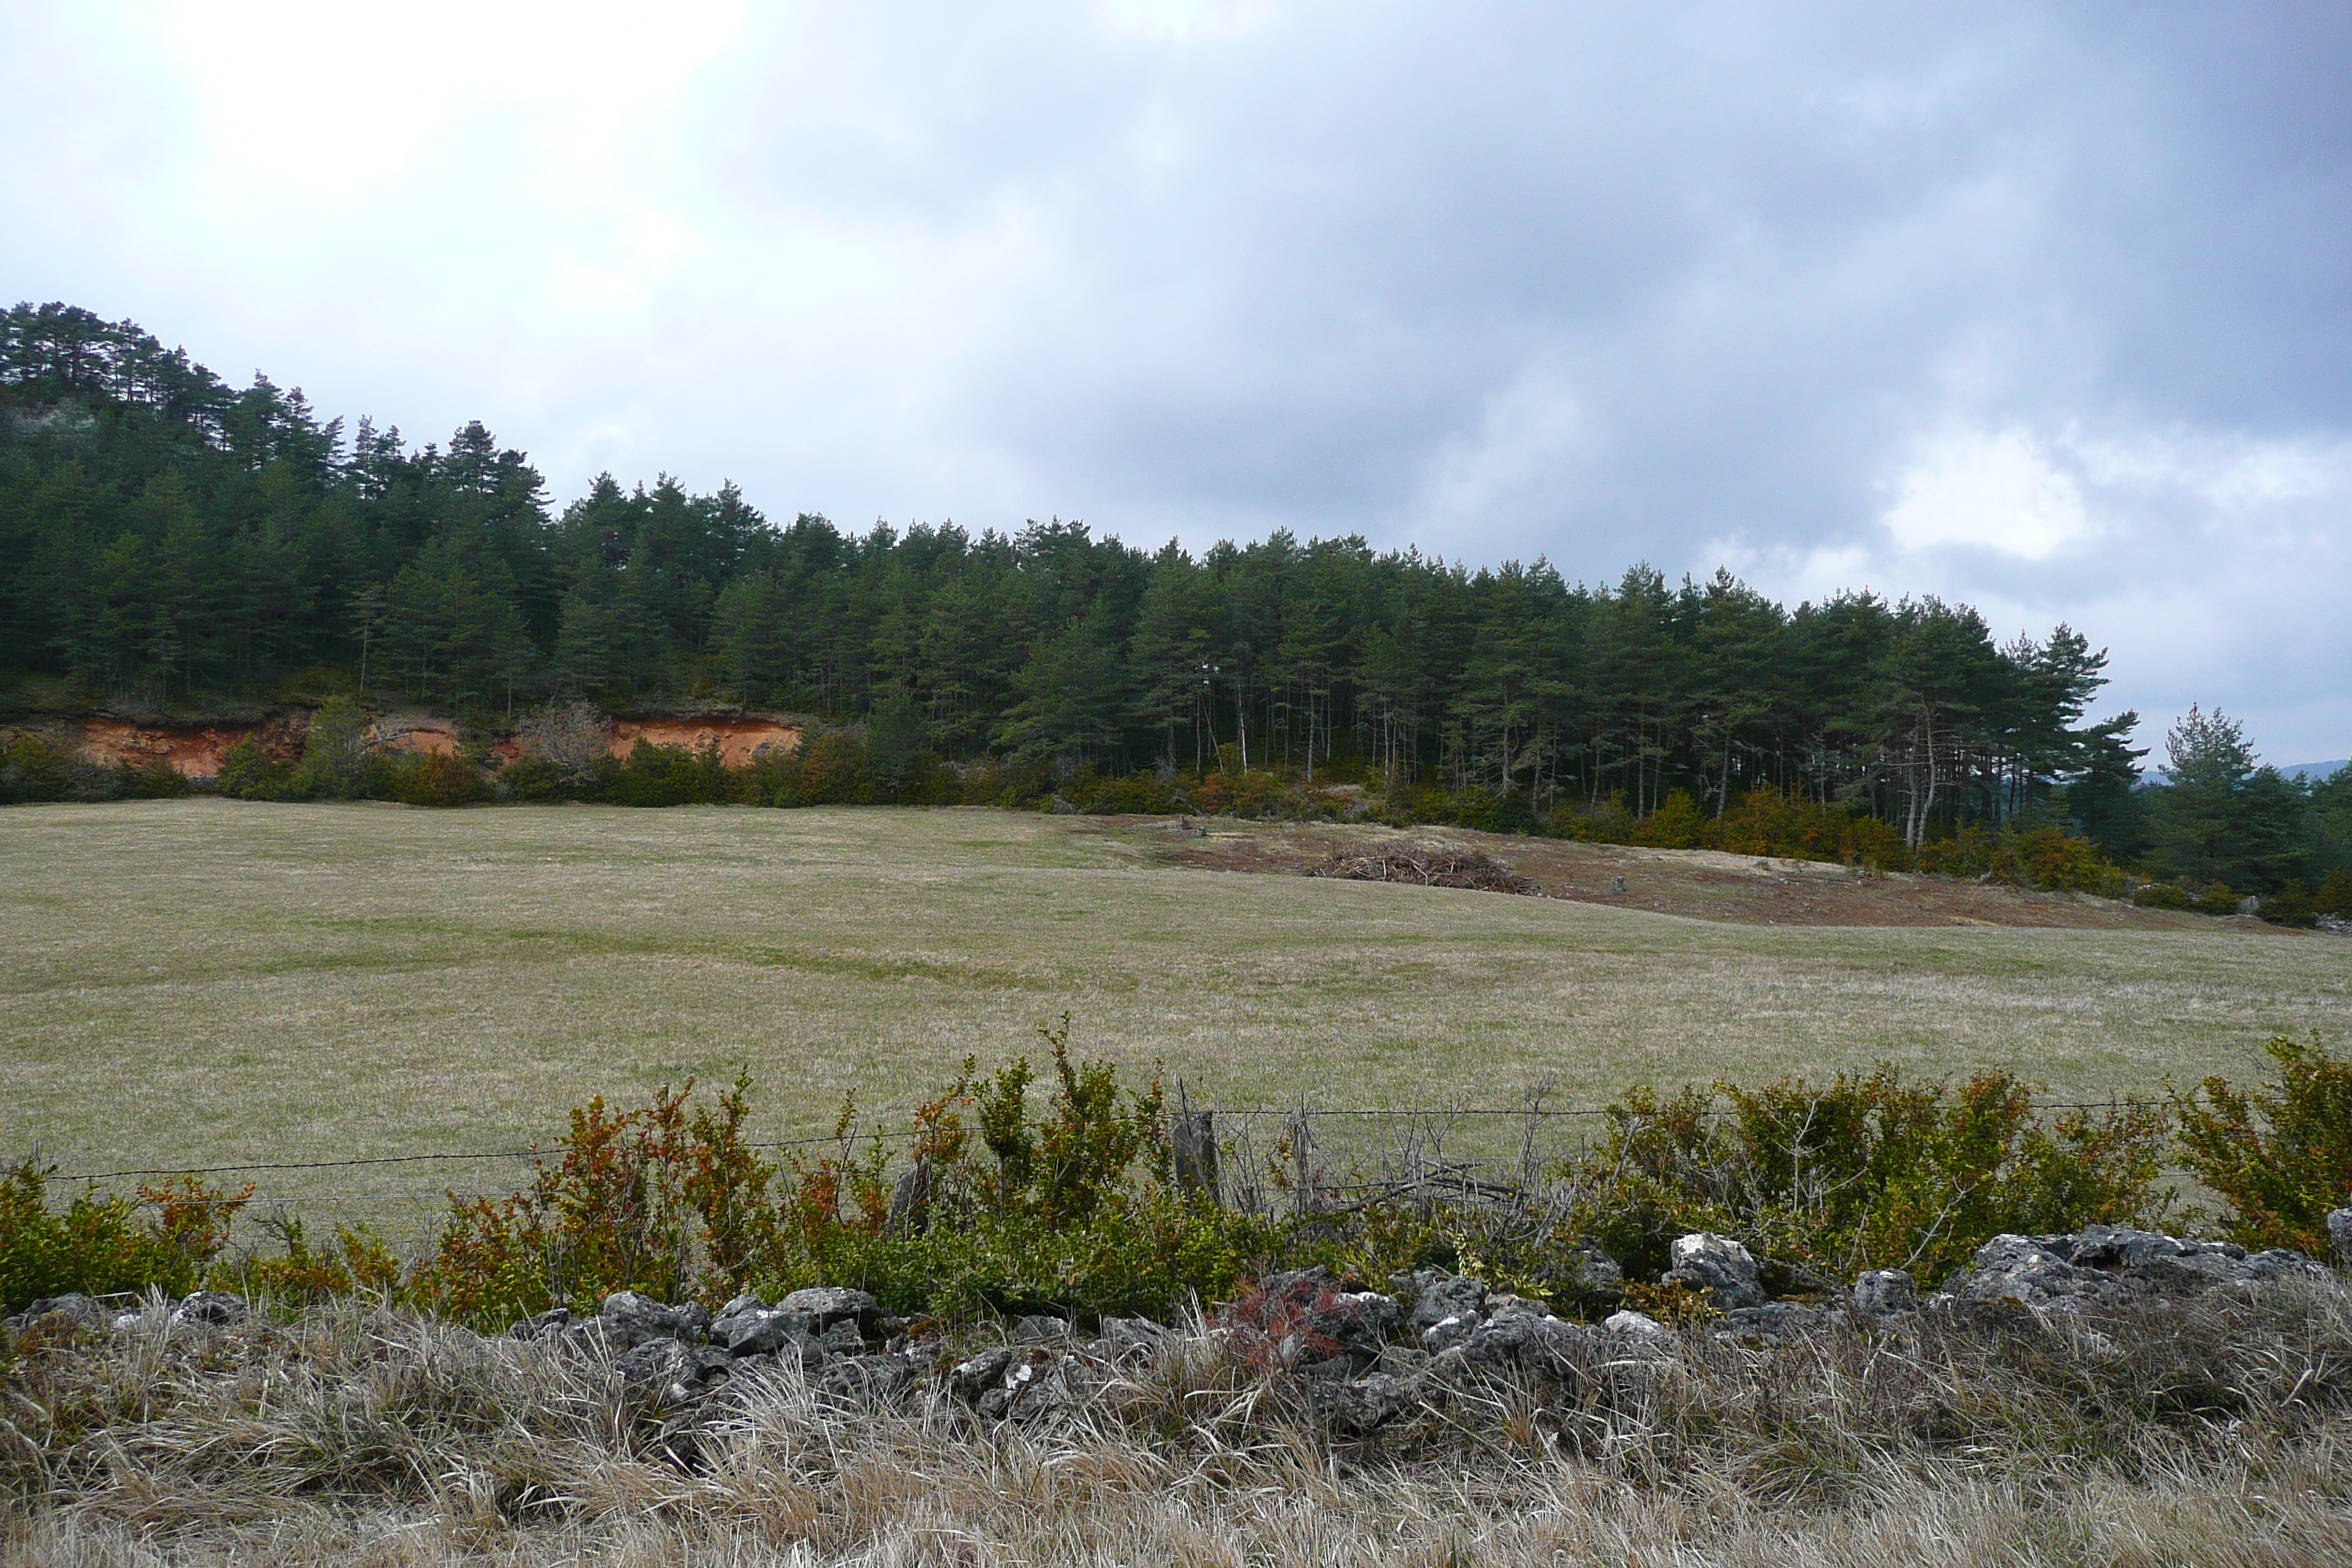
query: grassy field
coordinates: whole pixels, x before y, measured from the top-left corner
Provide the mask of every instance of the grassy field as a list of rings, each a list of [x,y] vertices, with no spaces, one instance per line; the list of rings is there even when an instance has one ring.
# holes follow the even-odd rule
[[[1592,1104],[1633,1081],[1828,1073],[1886,1059],[1933,1076],[2004,1066],[2047,1080],[2063,1099],[2158,1089],[2165,1075],[2255,1074],[2264,1035],[2316,1029],[2340,1046],[2352,994],[2352,942],[2202,922],[2194,930],[1769,927],[1473,892],[1211,871],[1162,863],[1150,827],[980,811],[542,808],[434,813],[378,805],[274,805],[205,800],[11,809],[0,815],[0,1154],[39,1151],[69,1171],[329,1159],[510,1147],[560,1130],[564,1108],[593,1093],[634,1104],[658,1084],[751,1067],[766,1130],[794,1136],[828,1128],[844,1095],[887,1112],[942,1084],[963,1057],[1035,1052],[1034,1026],[1068,1011],[1080,1051],[1184,1076],[1197,1102],[1395,1108],[1508,1105],[1540,1080],[1565,1104]],[[264,1194],[384,1213],[452,1184],[510,1185],[511,1164],[258,1173]]]

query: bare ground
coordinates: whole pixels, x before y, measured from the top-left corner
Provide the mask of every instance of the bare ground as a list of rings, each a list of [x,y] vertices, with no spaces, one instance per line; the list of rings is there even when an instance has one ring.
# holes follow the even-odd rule
[[[1134,817],[1103,819],[1114,831],[1141,837],[1163,863],[1243,873],[1299,874],[1342,855],[1362,855],[1390,847],[1480,852],[1537,883],[1546,897],[1614,908],[1737,923],[1798,926],[1894,927],[1978,926],[2161,931],[2236,929],[2299,940],[2302,936],[2250,918],[2223,919],[2136,908],[2126,902],[2073,892],[2046,892],[1939,876],[1871,872],[1819,861],[1563,841],[1441,826],[1400,829],[1376,826]]]

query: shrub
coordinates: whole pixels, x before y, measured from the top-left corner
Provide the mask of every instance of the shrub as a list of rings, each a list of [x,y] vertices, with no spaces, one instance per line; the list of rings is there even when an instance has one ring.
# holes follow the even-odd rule
[[[236,1273],[237,1282],[250,1291],[303,1302],[317,1302],[361,1292],[388,1298],[400,1288],[402,1266],[368,1226],[337,1227],[333,1246],[313,1252],[300,1219],[285,1215],[263,1222],[277,1236],[282,1249],[278,1256],[254,1258]]]
[[[790,800],[780,804],[808,805],[836,804],[870,804],[877,798],[877,785],[864,732],[853,728],[815,727],[804,735],[797,752],[798,765]]]
[[[602,783],[602,797],[615,805],[646,807],[722,803],[730,797],[729,776],[716,742],[698,750],[661,745],[639,738],[617,769],[607,772]]]
[[[267,750],[256,737],[248,733],[225,753],[215,781],[218,792],[235,798],[253,800],[282,800],[297,798],[293,766]]]
[[[392,798],[411,805],[433,808],[452,808],[466,805],[482,798],[488,788],[481,772],[461,756],[421,752],[393,763],[389,783]]]
[[[687,1110],[693,1085],[618,1115],[595,1100],[575,1112],[558,1155],[534,1160],[530,1186],[506,1198],[454,1199],[435,1252],[409,1278],[413,1298],[447,1315],[488,1328],[551,1305],[588,1303],[625,1287],[672,1300],[693,1297],[714,1306],[750,1284],[772,1291],[816,1283],[859,1285],[898,1311],[968,1312],[988,1309],[1166,1312],[1192,1293],[1223,1294],[1247,1261],[1274,1246],[1274,1227],[1173,1191],[1160,1086],[1122,1093],[1110,1065],[1070,1061],[1065,1026],[1048,1034],[1054,1073],[1042,1113],[1031,1104],[1032,1068],[1021,1058],[982,1079],[971,1061],[948,1092],[919,1110],[901,1170],[878,1137],[860,1150],[850,1138],[851,1108],[836,1122],[837,1152],[767,1163],[745,1139],[750,1079],[740,1075],[712,1106]]]
[[[139,1186],[136,1198],[85,1193],[73,1198],[61,1213],[48,1207],[47,1185],[55,1170],[27,1159],[0,1175],[0,1310],[15,1311],[36,1299],[70,1292],[97,1295],[156,1289],[178,1295],[194,1288],[226,1245],[229,1226],[252,1193],[251,1185],[234,1193],[205,1186],[191,1177],[161,1186]]]
[[[2216,916],[2226,916],[2237,913],[2242,897],[2226,884],[2217,879],[2210,883],[2193,899],[2192,907],[2197,912]]]
[[[497,775],[493,784],[500,799],[525,802],[546,802],[562,799],[573,793],[570,782],[552,762],[536,752],[526,752],[511,760]]]
[[[2264,1044],[2280,1077],[2258,1089],[2241,1091],[2219,1076],[2210,1077],[2187,1093],[2173,1092],[2185,1161],[2201,1182],[2229,1201],[2233,1211],[2224,1223],[2231,1238],[2252,1247],[2288,1247],[2324,1258],[2331,1251],[2325,1216],[2352,1192],[2352,1062],[2324,1052],[2315,1037],[2307,1045],[2281,1035]]]
[[[2131,900],[2137,907],[2185,912],[2193,909],[2193,900],[2186,890],[2176,884],[2157,882],[2144,885],[2133,892]]]
[[[1981,1074],[1960,1086],[1906,1084],[1891,1068],[1863,1077],[1840,1076],[1827,1087],[1789,1078],[1753,1089],[1721,1081],[1662,1101],[1646,1087],[1631,1090],[1606,1111],[1611,1130],[1599,1151],[1564,1172],[1577,1185],[1573,1220],[1633,1273],[1662,1270],[1673,1237],[1700,1229],[1743,1236],[1767,1255],[1845,1277],[1864,1267],[1906,1267],[1934,1279],[1958,1266],[1991,1235],[2157,1219],[2167,1205],[2157,1185],[2164,1119],[2160,1107],[2127,1100],[2095,1114],[2072,1110],[2046,1122],[2034,1114],[2032,1087],[2001,1072]]]
[[[555,1161],[534,1155],[530,1187],[503,1198],[453,1199],[435,1253],[415,1270],[407,1285],[414,1298],[447,1316],[487,1328],[560,1304],[593,1303],[613,1290],[637,1289],[668,1301],[699,1295],[722,1300],[740,1280],[761,1236],[758,1226],[771,1169],[751,1153],[741,1139],[748,1082],[740,1079],[716,1108],[685,1112],[694,1082],[674,1094],[665,1087],[647,1106],[615,1115],[599,1096],[575,1110]]]
[[[2312,896],[2310,902],[2314,914],[2328,914],[2342,917],[2352,917],[2352,866],[2331,870]]]
[[[515,740],[524,756],[538,759],[569,788],[578,789],[587,783],[597,764],[610,759],[610,728],[604,715],[591,704],[574,699],[568,701],[552,701],[526,714],[515,730]]]
[[[304,755],[289,780],[289,793],[304,798],[350,799],[362,795],[366,786],[370,725],[365,711],[350,696],[337,695],[327,700],[313,711],[305,741]]]

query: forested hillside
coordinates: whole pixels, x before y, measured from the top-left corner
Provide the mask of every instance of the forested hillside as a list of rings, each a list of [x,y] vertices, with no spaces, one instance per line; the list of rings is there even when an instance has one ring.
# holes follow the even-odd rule
[[[2068,627],[2002,644],[1969,606],[1854,593],[1785,609],[1726,574],[1676,584],[1639,564],[1608,585],[1572,584],[1544,562],[1479,570],[1349,537],[1145,551],[1060,520],[976,534],[951,523],[847,531],[808,513],[774,523],[732,487],[697,496],[667,477],[628,488],[607,476],[559,509],[528,460],[476,423],[421,447],[364,418],[349,428],[260,375],[241,391],[134,326],[53,304],[8,312],[0,355],[0,683],[134,711],[195,712],[353,692],[502,723],[551,697],[582,698],[612,710],[738,704],[874,724],[901,748],[1070,774],[1264,769],[1427,784],[1521,803],[1528,817],[1613,802],[1638,822],[1679,791],[1709,817],[1752,792],[1867,811],[1908,845],[2053,809],[2124,856],[2140,850],[2135,715],[2085,725],[2105,657]]]

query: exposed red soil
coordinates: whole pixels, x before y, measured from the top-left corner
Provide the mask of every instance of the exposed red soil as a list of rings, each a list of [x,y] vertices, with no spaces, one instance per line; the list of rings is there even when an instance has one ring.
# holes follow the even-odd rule
[[[104,764],[143,766],[160,760],[193,779],[216,777],[226,752],[251,734],[272,754],[289,762],[300,757],[309,725],[308,712],[289,710],[257,725],[140,723],[114,717],[92,717],[59,727],[85,756]],[[725,766],[746,766],[761,747],[796,748],[803,727],[789,720],[752,715],[638,715],[610,721],[608,749],[614,757],[624,757],[638,741],[697,751],[715,743]],[[457,721],[429,714],[394,712],[380,716],[369,727],[369,742],[392,752],[455,755],[461,752],[462,735]],[[501,762],[512,760],[521,750],[511,737],[502,737],[490,749]]]
[[[368,733],[369,742],[388,752],[451,756],[458,755],[462,746],[458,728],[453,721],[429,716],[387,715],[371,723]]]
[[[146,766],[160,760],[189,777],[206,778],[217,775],[225,754],[248,735],[257,736],[265,749],[282,759],[299,758],[308,726],[307,715],[289,714],[274,716],[259,725],[142,725],[114,718],[93,718],[79,723],[78,743],[82,754],[107,765]]]
[[[1139,834],[1157,858],[1169,863],[1244,873],[1305,874],[1328,866],[1337,856],[1367,856],[1399,848],[1424,852],[1479,852],[1534,882],[1544,897],[1735,923],[1820,926],[1996,926],[2136,929],[2210,929],[2220,924],[2286,936],[2298,935],[2249,918],[2213,918],[2136,908],[2122,901],[2068,892],[2045,892],[1937,876],[1857,872],[1833,864],[1696,850],[1664,850],[1490,834],[1452,827],[1391,829],[1378,826],[1130,817],[1104,820]]]
[[[654,744],[698,751],[716,743],[724,766],[747,766],[761,748],[772,745],[789,752],[798,746],[803,731],[801,724],[751,716],[688,716],[677,717],[641,716],[613,720],[610,751],[616,757],[624,756],[641,739]]]

